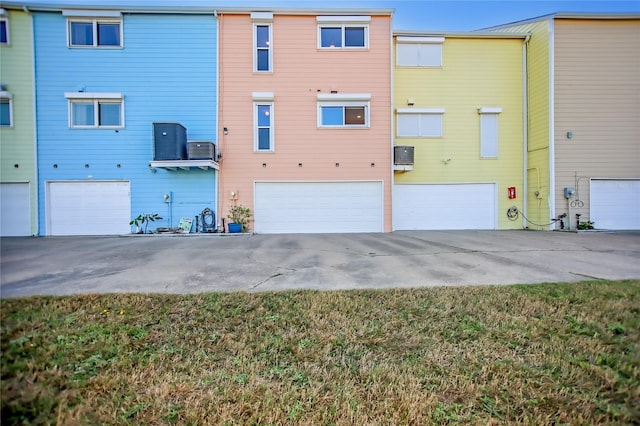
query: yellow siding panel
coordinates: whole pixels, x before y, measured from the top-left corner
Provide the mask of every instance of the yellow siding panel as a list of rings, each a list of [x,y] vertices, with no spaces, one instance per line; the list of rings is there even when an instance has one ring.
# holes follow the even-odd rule
[[[523,102],[522,39],[447,38],[443,46],[443,68],[395,68],[394,103],[396,108],[407,108],[407,98],[413,99],[416,108],[444,108],[443,123],[443,136],[439,138],[395,138],[395,145],[409,145],[415,147],[415,164],[412,172],[395,173],[395,183],[498,183],[499,229],[521,228],[521,222],[510,222],[503,213],[513,204],[522,210],[523,178]],[[478,107],[502,107],[499,117],[499,138],[498,159],[480,159],[480,118]],[[508,200],[506,191],[509,186],[518,187],[519,195],[516,200]],[[451,158],[449,163],[442,161]]]

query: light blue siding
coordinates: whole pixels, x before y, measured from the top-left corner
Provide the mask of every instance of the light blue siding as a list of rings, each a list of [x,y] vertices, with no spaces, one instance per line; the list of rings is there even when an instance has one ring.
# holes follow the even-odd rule
[[[123,48],[67,48],[66,20],[61,13],[34,13],[37,103],[38,156],[40,215],[40,234],[46,234],[45,182],[53,180],[131,180],[131,217],[143,213],[157,213],[165,219],[152,225],[158,226],[176,226],[181,216],[193,218],[207,206],[216,212],[217,171],[209,170],[173,171],[161,170],[153,171],[148,167],[153,155],[153,122],[179,122],[187,128],[188,140],[216,140],[216,21],[214,15],[164,14],[123,14]],[[77,91],[120,93],[124,100],[124,129],[70,129],[67,93]],[[171,207],[163,201],[163,197],[167,192],[173,195]]]

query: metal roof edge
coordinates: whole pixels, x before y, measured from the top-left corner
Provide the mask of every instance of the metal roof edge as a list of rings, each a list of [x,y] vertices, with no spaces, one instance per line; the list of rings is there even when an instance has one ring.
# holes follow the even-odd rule
[[[178,13],[195,14],[199,13],[208,14],[215,12],[225,14],[247,14],[258,11],[267,11],[275,14],[306,15],[328,14],[335,15],[359,15],[392,16],[396,9],[373,8],[369,9],[361,8],[280,8],[250,7],[216,7],[214,1],[206,5],[154,6],[135,5],[120,3],[83,5],[75,3],[54,3],[15,1],[8,1],[1,1],[1,7],[9,9],[21,9],[33,11],[48,11],[52,12],[64,10],[115,10],[125,13]]]
[[[431,32],[427,31],[409,31],[397,30],[392,33],[394,37],[398,36],[419,37],[424,37],[429,36],[434,37],[457,38],[483,38],[504,39],[508,39],[512,38],[521,39],[525,38],[531,34],[527,32],[510,33],[502,32],[477,32],[473,31],[469,32],[456,32],[434,31]]]
[[[479,32],[486,31],[493,31],[529,23],[552,19],[586,19],[615,20],[636,19],[640,19],[640,13],[636,12],[565,12],[557,12],[531,18],[493,26],[478,29]]]

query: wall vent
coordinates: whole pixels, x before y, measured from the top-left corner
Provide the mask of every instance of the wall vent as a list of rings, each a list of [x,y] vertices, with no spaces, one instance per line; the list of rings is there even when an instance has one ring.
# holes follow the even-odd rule
[[[394,146],[394,165],[414,165],[414,146]]]

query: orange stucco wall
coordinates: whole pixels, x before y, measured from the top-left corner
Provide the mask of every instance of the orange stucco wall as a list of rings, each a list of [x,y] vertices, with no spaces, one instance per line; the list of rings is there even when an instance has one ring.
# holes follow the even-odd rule
[[[253,189],[255,181],[314,181],[375,180],[384,182],[384,231],[391,232],[391,104],[390,44],[391,16],[372,16],[369,25],[369,48],[365,50],[322,50],[317,48],[317,24],[315,15],[287,15],[274,13],[272,25],[273,73],[253,73],[253,38],[252,21],[249,14],[225,14],[220,16],[219,27],[219,148],[223,156],[220,171],[220,215],[226,217],[229,207],[235,202],[253,208]],[[318,94],[328,94],[333,91],[340,93],[370,93],[370,127],[362,129],[337,129],[317,128]],[[253,138],[253,92],[273,92],[274,152],[255,152]],[[231,200],[231,192],[237,192],[237,201]]]

